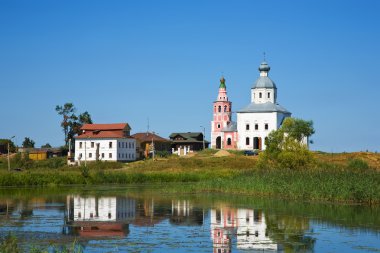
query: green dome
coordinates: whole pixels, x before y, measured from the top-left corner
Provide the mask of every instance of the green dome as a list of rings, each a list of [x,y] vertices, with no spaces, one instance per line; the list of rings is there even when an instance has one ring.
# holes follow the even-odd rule
[[[224,77],[223,76],[220,80],[220,84],[219,88],[226,88],[225,81]]]

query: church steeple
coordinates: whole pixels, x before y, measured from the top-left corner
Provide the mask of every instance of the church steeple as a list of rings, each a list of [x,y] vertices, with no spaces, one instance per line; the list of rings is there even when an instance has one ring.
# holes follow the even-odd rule
[[[251,102],[258,103],[258,104],[263,103],[276,103],[277,95],[277,89],[275,84],[268,76],[268,74],[271,68],[270,67],[266,61],[264,60],[260,65],[258,69],[260,73],[260,77],[256,80],[251,90]]]

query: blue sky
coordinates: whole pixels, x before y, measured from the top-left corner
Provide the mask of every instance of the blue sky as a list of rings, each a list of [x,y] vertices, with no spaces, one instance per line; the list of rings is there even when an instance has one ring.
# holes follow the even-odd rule
[[[271,69],[270,76],[278,88],[278,102],[292,112],[293,116],[313,121],[316,132],[312,149],[332,152],[370,150],[380,151],[379,111],[380,79],[380,1],[175,1],[0,1],[0,74],[1,110],[0,139],[15,135],[18,146],[26,136],[35,140],[37,146],[49,143],[55,146],[63,144],[63,134],[55,107],[71,101],[80,112],[89,111],[95,123],[129,122],[133,132],[146,131],[149,117],[150,129],[167,138],[171,132],[188,131],[201,131],[200,126],[206,126],[206,135],[209,140],[212,104],[217,94],[220,75],[224,75],[233,110],[239,110],[250,102],[250,88],[259,75],[257,70],[265,51]]]

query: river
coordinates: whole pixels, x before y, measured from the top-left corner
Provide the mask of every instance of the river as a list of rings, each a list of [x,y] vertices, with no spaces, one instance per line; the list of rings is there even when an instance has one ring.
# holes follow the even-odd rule
[[[216,253],[243,252],[380,252],[380,206],[374,206],[298,202],[269,198],[256,198],[252,196],[244,196],[212,194],[194,194],[180,195],[172,193],[163,194],[158,185],[154,187],[143,186],[127,187],[106,186],[94,187],[33,188],[25,189],[0,189],[0,237],[3,238],[10,233],[18,238],[19,244],[26,250],[31,247],[54,248],[70,247],[74,242],[86,252],[212,252]]]

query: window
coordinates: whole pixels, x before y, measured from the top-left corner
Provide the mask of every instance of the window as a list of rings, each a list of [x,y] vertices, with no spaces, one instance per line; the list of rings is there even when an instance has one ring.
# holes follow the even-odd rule
[[[129,148],[131,148],[131,143],[129,143]]]
[[[250,141],[249,137],[246,137],[246,145],[250,145]]]
[[[82,146],[82,142],[79,142],[79,147],[81,150]]]
[[[259,129],[258,124],[255,124],[255,130],[258,130]]]
[[[221,106],[218,106],[218,112],[221,112]]]
[[[112,158],[112,153],[109,153],[109,158]]]
[[[124,148],[124,144],[125,145],[123,141],[122,143],[122,148]]]
[[[270,97],[270,93],[268,91],[267,96],[269,99]]]
[[[92,153],[89,153],[89,158],[92,158]]]
[[[121,142],[118,142],[118,147],[121,148]]]
[[[119,152],[118,154],[118,158],[122,157],[121,156]]]
[[[91,142],[91,148],[94,148],[94,142]]]
[[[265,130],[268,130],[269,128],[268,123],[265,123]]]
[[[231,138],[228,138],[227,141],[227,145],[231,145]]]
[[[104,153],[102,153],[101,156],[103,159],[105,157]]]
[[[227,112],[227,106],[224,106],[224,112]]]
[[[250,129],[250,125],[248,124],[246,124],[246,130],[249,130]]]
[[[112,142],[109,142],[109,148],[112,148]]]
[[[217,126],[218,130],[220,128],[220,124],[218,124]]]
[[[260,91],[259,96],[259,98],[262,98],[262,93]]]
[[[134,148],[134,143],[132,143],[132,148]]]

